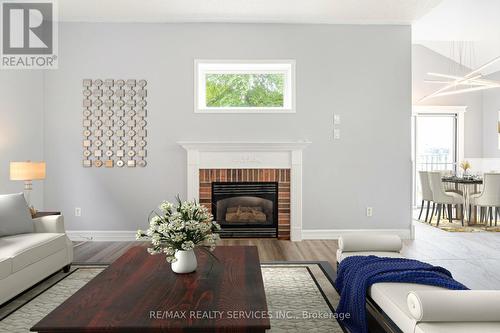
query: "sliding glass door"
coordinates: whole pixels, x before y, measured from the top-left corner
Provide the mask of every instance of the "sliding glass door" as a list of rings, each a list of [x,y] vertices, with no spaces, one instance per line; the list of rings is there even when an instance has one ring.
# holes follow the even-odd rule
[[[414,205],[419,205],[421,201],[421,193],[420,186],[419,171],[442,171],[447,170],[455,174],[457,167],[457,159],[458,154],[457,149],[457,114],[446,113],[421,113],[423,114],[416,113],[414,119],[414,145],[413,150],[414,154],[413,158],[414,162],[414,187],[415,191],[414,196]]]

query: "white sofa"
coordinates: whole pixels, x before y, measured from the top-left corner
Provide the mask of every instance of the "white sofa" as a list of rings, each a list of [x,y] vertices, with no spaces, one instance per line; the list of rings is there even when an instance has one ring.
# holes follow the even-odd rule
[[[54,273],[61,269],[68,271],[73,259],[73,245],[65,233],[63,216],[49,216],[33,219],[23,211],[14,213],[2,211],[8,208],[23,209],[19,202],[19,195],[0,195],[0,304],[4,303]],[[11,203],[16,200],[16,205]],[[31,222],[31,227],[27,224]],[[18,226],[22,226],[20,231]]]
[[[368,289],[367,294],[376,304],[403,333],[491,333],[500,332],[500,291],[452,291],[439,287],[407,283],[375,283]],[[339,238],[339,249],[337,253],[337,263],[350,256],[361,255],[373,255],[381,257],[395,257],[404,258],[400,253],[402,246],[402,240],[397,236],[389,235],[371,236],[348,235]]]

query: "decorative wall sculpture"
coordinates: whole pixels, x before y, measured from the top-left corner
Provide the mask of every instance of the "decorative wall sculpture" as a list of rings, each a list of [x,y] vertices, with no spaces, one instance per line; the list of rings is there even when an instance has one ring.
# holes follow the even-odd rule
[[[147,81],[131,79],[127,80],[99,79],[83,79],[83,167],[109,167],[143,167],[147,165],[146,159],[147,153],[147,128],[146,89]]]

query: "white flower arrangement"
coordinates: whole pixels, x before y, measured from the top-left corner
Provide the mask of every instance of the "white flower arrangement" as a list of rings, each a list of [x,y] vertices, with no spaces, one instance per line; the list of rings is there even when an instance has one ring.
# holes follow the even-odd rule
[[[193,249],[197,246],[212,251],[215,247],[217,242],[220,238],[216,231],[220,230],[220,226],[213,220],[213,216],[208,212],[207,208],[195,201],[191,202],[186,201],[182,202],[177,196],[177,205],[167,201],[162,202],[159,207],[159,212],[155,211],[150,214],[149,223],[149,228],[145,231],[137,230],[136,240],[149,240],[153,246],[147,249],[151,255],[164,253],[168,262],[172,263],[176,261],[175,254],[178,251],[188,251]]]

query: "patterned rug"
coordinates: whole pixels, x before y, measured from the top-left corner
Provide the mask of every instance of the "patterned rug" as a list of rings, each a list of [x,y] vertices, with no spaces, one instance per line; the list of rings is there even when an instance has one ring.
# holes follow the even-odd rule
[[[430,223],[431,226],[436,227],[442,230],[450,232],[500,232],[500,226],[491,226],[483,224],[474,224],[462,226],[460,220],[454,220],[450,223],[448,219],[441,218],[440,222],[438,227],[437,223],[437,219],[435,216]],[[422,221],[418,222],[426,223]],[[429,224],[428,222],[425,224]]]
[[[468,224],[466,222],[463,227],[460,220],[454,218],[450,224],[449,219],[442,217],[440,220],[439,227],[437,224],[437,216],[433,216],[430,222],[426,222],[422,220],[418,220],[419,210],[414,210],[414,220],[421,223],[433,226],[445,231],[452,232],[500,232],[500,221],[496,227],[494,220],[492,225],[482,223],[478,223]],[[425,217],[425,210],[421,218],[424,219]]]
[[[345,332],[335,319],[334,308],[338,303],[339,297],[328,277],[318,264],[298,263],[289,263],[285,264],[261,264],[268,307],[271,314],[271,333],[297,332],[336,333]],[[17,298],[0,309],[0,332],[19,333],[28,333],[30,328],[64,301],[105,269],[105,266],[75,266],[69,274],[58,273]]]

